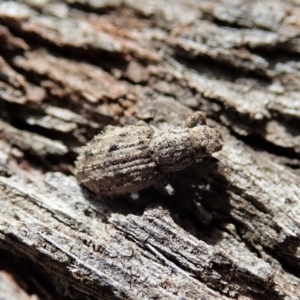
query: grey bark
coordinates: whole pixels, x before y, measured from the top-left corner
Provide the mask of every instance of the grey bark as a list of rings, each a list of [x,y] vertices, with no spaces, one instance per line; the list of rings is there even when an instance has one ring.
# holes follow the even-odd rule
[[[272,299],[300,299],[300,171],[300,93],[299,89],[300,11],[297,1],[180,1],[76,1],[54,2],[29,0],[14,2],[0,2],[0,270],[0,299]],[[141,120],[160,128],[170,125],[179,125],[196,110],[205,111],[209,123],[223,133],[224,147],[221,151],[183,171],[170,175],[166,189],[149,188],[136,195],[136,199],[130,195],[108,200],[95,195],[80,186],[73,175],[74,161],[82,146],[107,125],[134,124]]]

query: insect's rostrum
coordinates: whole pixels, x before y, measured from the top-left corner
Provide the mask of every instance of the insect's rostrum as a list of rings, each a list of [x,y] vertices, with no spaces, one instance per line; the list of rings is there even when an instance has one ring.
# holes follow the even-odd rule
[[[213,128],[206,126],[205,115],[201,112],[196,112],[185,122],[185,127],[171,126],[163,130],[151,127],[144,123],[122,127],[108,126],[104,132],[97,135],[84,147],[76,162],[76,176],[79,182],[98,195],[109,196],[113,196],[128,193],[136,192],[158,182],[164,178],[167,173],[181,170],[189,166],[197,159],[210,155],[215,152],[221,150],[223,143],[221,133]]]

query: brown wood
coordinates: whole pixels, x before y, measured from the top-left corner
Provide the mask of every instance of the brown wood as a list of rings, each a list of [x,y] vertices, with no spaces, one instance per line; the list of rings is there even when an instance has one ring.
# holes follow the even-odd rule
[[[299,70],[300,38],[300,9],[298,1],[196,0],[135,1],[131,0],[53,2],[28,0],[17,2],[0,1],[0,269],[0,299],[254,299],[300,299],[300,75]],[[148,188],[134,197],[129,195],[110,200],[98,197],[79,186],[73,175],[74,162],[82,146],[107,125],[134,124],[141,120],[162,129],[168,124],[179,125],[196,110],[205,111],[209,124],[222,131],[224,142],[223,150],[181,172],[171,174],[167,188]]]

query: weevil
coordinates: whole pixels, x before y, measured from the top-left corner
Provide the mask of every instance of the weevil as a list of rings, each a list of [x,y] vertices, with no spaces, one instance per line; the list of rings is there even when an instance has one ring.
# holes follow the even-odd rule
[[[164,181],[168,173],[182,170],[192,164],[197,160],[210,155],[215,152],[221,150],[223,143],[221,133],[217,130],[206,125],[206,119],[203,112],[198,111],[188,118],[183,126],[170,126],[164,129],[160,129],[150,126],[143,122],[141,122],[136,125],[128,125],[123,127],[113,126],[107,126],[103,132],[97,135],[84,147],[76,162],[76,177],[79,182],[97,195],[113,197],[123,194],[136,192],[157,183]]]

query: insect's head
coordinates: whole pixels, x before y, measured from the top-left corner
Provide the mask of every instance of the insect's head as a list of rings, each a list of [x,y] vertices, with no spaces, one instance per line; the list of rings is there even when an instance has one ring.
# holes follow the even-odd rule
[[[184,127],[192,128],[196,126],[206,125],[206,117],[204,113],[200,111],[196,111],[198,112],[194,112],[191,116],[187,118],[184,125],[186,126]]]
[[[195,158],[200,158],[211,155],[213,153],[221,150],[223,146],[223,141],[221,133],[217,130],[208,126],[197,126],[190,129],[191,144],[192,146]]]

